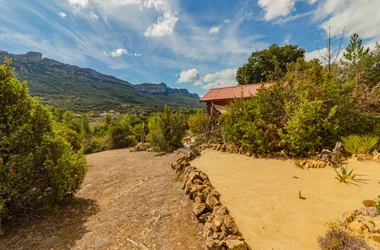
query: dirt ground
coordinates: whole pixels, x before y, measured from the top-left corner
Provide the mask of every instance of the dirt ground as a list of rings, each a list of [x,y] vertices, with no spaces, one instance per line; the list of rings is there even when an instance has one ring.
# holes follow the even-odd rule
[[[181,188],[183,184],[173,181],[174,173],[169,166],[179,157],[173,153],[156,157],[156,153],[144,152],[131,153],[127,150],[115,150],[89,155],[87,158],[89,166],[88,173],[80,191],[76,195],[74,200],[64,204],[58,215],[47,215],[39,217],[20,218],[0,240],[0,249],[24,249],[28,250],[47,249],[172,249],[205,249],[204,240],[202,236],[202,226],[198,223],[191,210],[191,204]]]
[[[275,250],[318,249],[317,237],[324,234],[327,228],[326,223],[333,220],[342,219],[342,213],[362,207],[362,200],[371,199],[380,195],[380,164],[371,161],[361,162],[351,160],[348,165],[349,169],[355,168],[354,173],[365,175],[360,177],[366,179],[365,183],[347,184],[340,183],[334,178],[336,174],[332,168],[303,170],[295,167],[293,160],[284,161],[276,160],[254,159],[246,156],[231,154],[210,150],[202,151],[202,156],[191,163],[191,164],[208,174],[212,183],[221,194],[221,200],[229,209],[245,239],[252,249]],[[299,190],[306,199],[302,200],[298,198]],[[380,250],[379,245],[371,241],[370,244]]]

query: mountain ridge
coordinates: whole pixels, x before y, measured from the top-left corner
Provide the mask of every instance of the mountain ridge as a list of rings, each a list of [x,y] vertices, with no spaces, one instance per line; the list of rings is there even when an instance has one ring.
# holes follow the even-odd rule
[[[12,58],[13,62],[11,66],[15,68],[15,75],[22,81],[27,80],[31,95],[41,97],[43,102],[51,105],[76,111],[81,111],[113,109],[126,105],[124,104],[147,106],[162,106],[165,104],[176,107],[198,108],[203,106],[199,102],[199,95],[190,93],[187,89],[178,89],[168,87],[165,83],[155,84],[151,83],[133,84],[128,81],[120,79],[114,76],[103,74],[95,70],[88,68],[83,68],[73,65],[67,64],[48,58],[44,58],[42,53],[38,52],[28,52],[25,54],[13,54],[0,50],[0,64],[5,57]]]

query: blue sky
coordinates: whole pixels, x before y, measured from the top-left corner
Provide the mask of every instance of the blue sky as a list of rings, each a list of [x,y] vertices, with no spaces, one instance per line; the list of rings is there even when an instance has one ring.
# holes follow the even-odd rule
[[[317,48],[324,51],[324,35],[330,22],[332,34],[338,42],[341,33],[345,29],[345,44],[353,33],[359,33],[367,46],[373,46],[380,38],[380,16],[377,12],[380,8],[380,0],[11,0],[0,0],[0,49],[13,53],[25,53],[29,51],[39,51],[49,58],[83,67],[92,68],[102,73],[114,75],[135,84],[146,82],[156,83],[165,82],[169,87],[184,88],[202,95],[211,87],[231,86],[236,84],[235,77],[237,68],[244,64],[253,51],[263,49],[274,43],[281,45],[290,43],[299,45],[307,50],[307,58],[320,57]]]

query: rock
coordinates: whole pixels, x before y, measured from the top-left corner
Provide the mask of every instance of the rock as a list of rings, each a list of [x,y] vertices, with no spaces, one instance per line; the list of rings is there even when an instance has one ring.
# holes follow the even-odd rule
[[[206,246],[208,250],[222,250],[223,244],[221,241],[212,239],[213,238],[207,238],[206,241]]]
[[[212,222],[212,228],[213,232],[217,232],[221,231],[221,228],[223,224],[223,220],[221,218],[217,217],[218,218],[214,218],[214,220]]]
[[[184,189],[186,194],[189,194],[191,189],[192,189],[193,183],[192,185],[191,180],[190,182],[189,180],[185,182]]]
[[[241,235],[241,234],[236,224],[233,219],[230,215],[225,215],[224,214],[223,219],[224,224],[230,233],[234,235]]]
[[[211,210],[216,206],[222,205],[221,204],[219,200],[219,198],[212,194],[209,194],[206,199],[206,203],[207,207]]]
[[[204,213],[207,212],[207,208],[205,204],[203,203],[196,203],[195,205],[194,203],[193,210],[194,214],[198,217]]]
[[[376,234],[371,234],[370,237],[371,239],[379,243],[380,243],[380,233],[374,233]]]
[[[361,232],[362,230],[362,225],[361,223],[357,221],[352,221],[354,222],[349,223],[348,227],[353,231]]]
[[[221,205],[222,206],[215,206],[213,210],[213,214],[216,216],[222,216],[228,214],[228,210],[225,206]]]
[[[342,219],[342,223],[345,224],[352,222],[355,218],[356,216],[354,212],[355,211],[349,211],[351,212],[347,212],[343,214]]]
[[[198,218],[198,219],[201,223],[205,223],[207,221],[210,214],[209,212],[207,213],[201,214]]]
[[[228,239],[228,240],[225,241],[225,245],[226,244],[228,249],[233,250],[247,250],[247,247],[244,241]]]
[[[362,202],[365,207],[372,207],[377,203],[373,200],[365,200],[363,201]]]
[[[197,193],[200,192],[201,192],[206,188],[208,187],[203,185],[198,184],[194,184],[191,189],[189,193],[190,193],[190,198],[193,199],[195,198]]]
[[[194,183],[194,182],[196,179],[200,179],[202,182],[201,176],[200,178],[200,173],[198,171],[194,171],[190,173],[189,176],[188,175],[190,181]]]
[[[200,178],[204,181],[208,181],[209,179],[208,175],[203,172],[200,172],[199,177],[200,175]]]
[[[374,232],[375,226],[373,223],[367,221],[365,222],[364,223],[364,224],[368,229],[369,232]]]
[[[212,224],[211,222],[206,222],[204,226],[204,238],[207,238],[212,236],[213,235]]]

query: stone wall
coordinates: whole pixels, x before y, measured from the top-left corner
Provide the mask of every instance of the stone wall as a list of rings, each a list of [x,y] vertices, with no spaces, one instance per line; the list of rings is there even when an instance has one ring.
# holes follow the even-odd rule
[[[191,161],[200,155],[200,151],[194,150],[188,154],[182,157],[172,164],[172,168],[176,171],[176,180],[184,182],[183,188],[185,192],[193,202],[193,212],[200,222],[204,224],[204,235],[206,242],[207,249],[212,250],[222,250],[226,249],[237,250],[246,250],[250,249],[246,243],[233,219],[230,215],[228,209],[221,203],[219,194],[212,185],[207,174],[193,167],[190,162]]]

